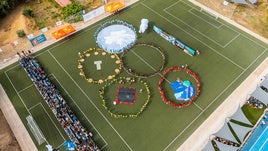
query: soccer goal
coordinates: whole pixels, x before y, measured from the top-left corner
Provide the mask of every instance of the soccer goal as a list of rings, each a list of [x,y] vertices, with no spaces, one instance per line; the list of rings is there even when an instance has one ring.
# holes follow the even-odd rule
[[[216,21],[219,17],[219,15],[215,12],[211,10],[203,8],[202,7],[200,11],[203,12],[204,12],[211,15],[211,16],[215,17]]]
[[[27,123],[27,124],[29,127],[36,140],[38,143],[38,145],[40,145],[46,141],[46,140],[43,134],[39,128],[35,121],[32,117],[31,115],[30,115],[26,117]]]

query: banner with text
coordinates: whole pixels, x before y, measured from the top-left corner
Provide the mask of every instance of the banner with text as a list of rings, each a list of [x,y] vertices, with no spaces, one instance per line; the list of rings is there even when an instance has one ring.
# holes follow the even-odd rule
[[[44,34],[42,34],[34,38],[30,39],[30,41],[33,47],[34,46],[35,46],[47,40]]]
[[[83,18],[84,22],[88,21],[92,19],[93,19],[93,18],[105,13],[105,9],[104,6],[102,6],[92,11],[87,13],[88,14],[83,15]]]

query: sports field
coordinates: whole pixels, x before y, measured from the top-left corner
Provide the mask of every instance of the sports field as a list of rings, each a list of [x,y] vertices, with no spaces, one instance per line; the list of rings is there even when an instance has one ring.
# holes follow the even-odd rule
[[[267,45],[238,29],[218,18],[203,11],[186,0],[142,0],[125,9],[121,14],[107,18],[77,33],[70,38],[65,39],[34,54],[41,64],[51,80],[56,86],[84,126],[94,134],[93,138],[102,150],[113,151],[123,151],[127,150],[142,151],[176,150],[194,131],[230,94],[268,55]],[[166,57],[165,69],[174,66],[188,65],[199,77],[201,81],[201,94],[191,106],[180,108],[174,108],[164,103],[158,90],[158,82],[162,73],[150,78],[143,79],[148,84],[151,94],[150,102],[141,115],[136,118],[118,118],[111,117],[107,110],[103,107],[99,92],[103,85],[89,83],[79,75],[78,62],[78,53],[97,46],[93,35],[98,27],[105,21],[115,19],[123,20],[133,25],[138,29],[142,18],[150,19],[149,28],[144,34],[138,34],[137,42],[155,43],[163,49]],[[49,143],[56,147],[61,145],[67,136],[53,114],[20,65],[16,63],[0,71],[0,77],[1,83],[33,139],[37,143],[27,124],[26,117],[31,114],[46,138],[46,142],[37,146],[39,150],[46,150],[45,145]],[[127,64],[137,71],[146,73],[161,67],[161,55],[153,49],[148,49],[140,46],[128,52],[126,56]],[[156,34],[152,29],[153,24],[159,27],[193,48],[201,51],[200,55],[191,57]],[[106,73],[109,68],[115,66],[111,63],[107,63],[105,68],[105,60],[103,59],[103,70],[97,71],[94,66],[88,68],[96,77]],[[118,77],[132,77],[122,69]],[[170,80],[174,80],[175,76],[169,76]],[[167,91],[172,91],[167,85]]]

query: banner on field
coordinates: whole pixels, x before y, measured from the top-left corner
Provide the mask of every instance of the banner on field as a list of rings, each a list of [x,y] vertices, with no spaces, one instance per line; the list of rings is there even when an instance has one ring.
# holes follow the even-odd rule
[[[92,19],[93,19],[93,18],[105,13],[105,7],[103,6],[100,7],[94,10],[89,12],[90,13],[85,13],[87,14],[83,15],[83,18],[84,22],[88,21]]]
[[[33,47],[34,46],[35,46],[47,40],[44,34],[42,34],[34,38],[30,39],[30,41]]]

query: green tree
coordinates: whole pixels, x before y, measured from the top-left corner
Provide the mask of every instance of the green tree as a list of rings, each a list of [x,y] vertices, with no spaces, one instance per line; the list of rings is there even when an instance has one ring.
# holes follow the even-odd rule
[[[18,0],[0,0],[0,17],[3,17],[8,14],[9,11],[15,7],[15,6],[18,2]]]
[[[63,14],[63,18],[65,19],[69,17],[70,16],[77,14],[77,13],[82,11],[83,9],[83,7],[79,4],[71,3],[73,4],[68,4],[67,6],[63,8],[62,12]]]
[[[24,8],[23,11],[23,15],[27,17],[34,17],[34,13],[32,9],[28,8]]]
[[[17,30],[16,32],[18,37],[20,37],[20,38],[25,36],[26,35],[24,31],[25,30]]]

